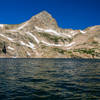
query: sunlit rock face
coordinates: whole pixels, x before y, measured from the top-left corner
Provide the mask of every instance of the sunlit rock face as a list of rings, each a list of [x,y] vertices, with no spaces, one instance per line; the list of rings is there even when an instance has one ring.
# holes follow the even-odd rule
[[[87,28],[84,30],[79,30],[65,29],[59,28],[56,21],[48,12],[44,11],[34,16],[29,20],[23,23],[14,25],[0,24],[0,57],[9,58],[100,58],[100,25]],[[4,44],[5,44],[7,52],[6,55],[2,52],[2,50],[4,46]]]

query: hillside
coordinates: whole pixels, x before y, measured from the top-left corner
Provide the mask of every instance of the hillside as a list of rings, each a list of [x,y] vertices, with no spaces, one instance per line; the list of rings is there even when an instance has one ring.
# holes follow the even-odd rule
[[[99,25],[91,27],[86,28],[85,30],[79,30],[65,29],[59,28],[56,21],[48,12],[44,11],[34,16],[29,20],[23,23],[16,25],[14,25],[0,24],[0,58],[100,58],[100,27]],[[2,51],[2,50],[4,46],[4,42],[6,47],[7,52],[5,55]]]

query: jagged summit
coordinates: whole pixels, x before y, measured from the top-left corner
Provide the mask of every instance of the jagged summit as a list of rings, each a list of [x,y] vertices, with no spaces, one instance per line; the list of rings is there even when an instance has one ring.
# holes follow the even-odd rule
[[[34,16],[45,16],[52,17],[52,15],[46,11],[45,10],[41,12]]]
[[[38,26],[46,28],[51,27],[52,29],[56,29],[58,26],[56,20],[52,17],[51,13],[50,15],[47,11],[43,11],[38,14],[32,17],[29,21],[30,23]]]

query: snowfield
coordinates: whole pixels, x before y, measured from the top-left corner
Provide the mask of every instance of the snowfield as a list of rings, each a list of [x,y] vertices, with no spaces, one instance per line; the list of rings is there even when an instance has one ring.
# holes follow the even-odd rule
[[[9,46],[8,45],[8,49],[9,49],[13,51],[15,50],[15,49]]]

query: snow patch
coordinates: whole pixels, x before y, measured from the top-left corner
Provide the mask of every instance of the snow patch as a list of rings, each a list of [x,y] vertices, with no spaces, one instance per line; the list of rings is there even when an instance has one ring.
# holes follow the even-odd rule
[[[13,50],[11,51],[15,50],[15,49],[9,46],[8,45],[8,49]]]
[[[24,46],[27,44],[22,41],[20,41],[20,44]]]
[[[29,44],[27,44],[22,41],[20,41],[20,44],[24,46],[26,46],[32,49],[36,49],[34,44],[30,42],[27,43]]]
[[[45,41],[40,41],[43,43],[47,45],[48,46],[56,46],[61,47],[62,46],[66,47],[70,47],[74,45],[76,43],[74,42],[73,42],[69,44],[65,45],[57,44],[52,44]]]
[[[73,46],[75,43],[76,42],[73,42],[64,46],[68,47]]]
[[[15,56],[11,57],[14,58],[18,58]]]
[[[75,31],[72,31],[70,32],[72,36],[74,36],[79,33]]]
[[[36,26],[35,25],[35,29],[39,31],[40,32],[53,33],[55,33],[52,35],[62,36],[66,36],[70,38],[72,38],[73,35],[74,37],[77,33],[78,32],[72,31],[68,33],[70,33],[72,34],[60,33],[55,30],[51,29],[46,29],[40,28]]]
[[[14,42],[14,40],[13,39],[2,34],[0,34],[0,36],[1,36],[9,40],[9,41]]]
[[[35,28],[35,29],[39,31],[44,31],[45,29],[37,27],[36,25]]]
[[[56,31],[52,29],[46,29],[40,28],[36,26],[35,27],[36,29],[41,32],[41,31],[44,32],[50,33],[54,33],[54,34],[59,36],[61,34]]]
[[[30,32],[26,32],[27,34],[33,37],[38,44],[39,44],[40,41],[35,37],[37,36],[35,36],[31,33]]]
[[[48,29],[43,31],[49,33],[54,33],[55,35],[59,35],[61,34],[56,31],[51,29]]]
[[[30,44],[28,46],[32,49],[36,49],[34,44],[30,42],[27,42]]]
[[[60,33],[55,30],[51,29],[46,29],[40,28],[36,26],[35,25],[35,29],[39,31],[40,32],[53,33],[53,35],[62,36],[66,36],[70,38],[73,38],[71,37],[77,34],[77,32],[72,31],[68,33],[72,33],[72,35],[71,35],[64,33]]]
[[[7,37],[8,40],[14,42],[12,38]]]
[[[3,28],[5,26],[2,24],[0,24],[0,27]]]
[[[27,55],[30,56],[32,55],[27,51]]]
[[[73,36],[69,35],[65,35],[70,38]]]
[[[84,34],[87,32],[85,31],[80,30],[81,33]]]
[[[25,24],[24,24],[17,29],[20,30],[24,28],[27,24],[26,22]]]

